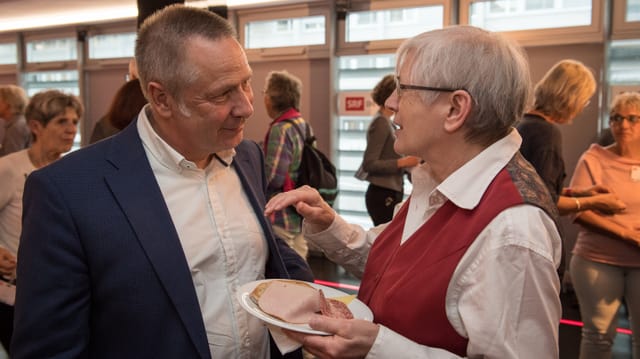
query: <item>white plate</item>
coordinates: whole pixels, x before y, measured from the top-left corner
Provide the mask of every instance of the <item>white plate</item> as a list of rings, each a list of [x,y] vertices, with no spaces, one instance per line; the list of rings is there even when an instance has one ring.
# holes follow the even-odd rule
[[[288,323],[271,316],[263,311],[251,300],[250,295],[254,288],[261,283],[275,280],[273,279],[268,279],[251,282],[241,286],[238,291],[237,295],[241,306],[251,314],[267,323],[290,330],[304,333],[322,335],[330,335],[330,333],[315,330],[310,328],[308,324],[296,324]],[[362,302],[355,298],[348,305],[355,319],[373,320],[373,315],[370,309]],[[330,287],[325,286],[309,282],[304,282],[318,289],[322,289],[326,298],[334,298],[338,297],[349,296],[349,294]],[[286,281],[286,279],[278,279],[276,280]]]

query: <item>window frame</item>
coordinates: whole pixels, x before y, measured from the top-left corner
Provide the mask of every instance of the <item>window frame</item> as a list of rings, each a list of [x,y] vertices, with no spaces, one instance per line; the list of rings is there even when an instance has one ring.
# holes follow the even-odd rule
[[[17,53],[16,64],[0,64],[0,74],[15,74],[19,73],[19,71],[21,60],[21,51],[22,51],[19,34],[16,32],[5,34],[0,34],[0,44],[15,44]]]
[[[455,14],[453,0],[378,0],[374,1],[364,0],[354,0],[351,5],[348,11],[373,11],[397,9],[403,9],[413,7],[420,7],[440,5],[443,6],[443,27],[451,25],[455,23]],[[339,19],[337,22],[337,37],[336,52],[335,56],[343,56],[363,54],[390,53],[394,53],[396,50],[405,39],[378,40],[355,42],[346,42],[346,19]]]
[[[130,60],[133,57],[120,57],[101,59],[93,59],[89,57],[89,39],[91,36],[102,35],[137,32],[137,23],[135,19],[115,23],[111,23],[107,25],[95,25],[86,29],[85,46],[83,46],[83,52],[82,56],[84,63],[83,69],[88,71],[116,67],[123,67],[127,68]]]
[[[81,60],[83,55],[82,48],[77,40],[78,33],[75,27],[64,27],[66,28],[49,29],[45,30],[25,31],[23,34],[23,40],[20,50],[24,57],[24,64],[21,73],[30,72],[51,71],[75,70],[79,71],[79,63]],[[72,38],[75,40],[77,57],[73,60],[62,60],[46,62],[29,62],[27,55],[27,45],[29,42],[36,41],[58,39],[62,39],[64,38]]]
[[[605,0],[592,0],[591,25],[556,28],[532,29],[509,31],[503,31],[502,33],[515,40],[523,47],[532,46],[562,45],[584,43],[602,43],[605,39],[604,22],[605,4]],[[460,24],[466,24],[470,25],[470,8],[473,3],[484,2],[489,0],[460,0]]]
[[[246,25],[251,22],[284,19],[298,18],[312,16],[325,16],[325,39],[324,44],[318,45],[306,45],[252,49],[246,48],[245,51],[250,62],[259,62],[279,60],[289,60],[323,58],[329,58],[331,55],[331,41],[332,11],[333,7],[330,1],[325,0],[306,3],[277,6],[268,6],[246,9],[236,9],[237,21],[237,29],[240,43],[244,46],[246,37]]]
[[[626,0],[617,0],[612,3],[613,11],[612,9],[611,30],[611,40],[634,39],[640,38],[640,21],[626,21],[626,17],[628,1]]]

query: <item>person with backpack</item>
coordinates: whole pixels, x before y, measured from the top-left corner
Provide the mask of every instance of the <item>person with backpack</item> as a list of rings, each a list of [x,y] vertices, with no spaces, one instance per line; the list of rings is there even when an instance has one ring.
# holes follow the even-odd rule
[[[269,116],[273,120],[270,125],[264,141],[265,165],[267,180],[267,199],[279,193],[288,191],[296,188],[303,151],[305,139],[302,134],[311,132],[309,123],[299,113],[302,84],[299,78],[283,70],[270,72],[266,78],[266,84],[263,91],[265,107]],[[301,217],[292,206],[276,212],[270,217],[275,233],[286,241],[305,259],[308,251],[306,242],[300,234],[301,230]]]

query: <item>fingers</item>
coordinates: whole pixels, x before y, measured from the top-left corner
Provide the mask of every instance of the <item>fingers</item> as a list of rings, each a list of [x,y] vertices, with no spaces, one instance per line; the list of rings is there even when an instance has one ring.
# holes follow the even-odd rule
[[[287,207],[302,201],[312,204],[322,199],[317,191],[308,186],[304,186],[293,190],[277,194],[269,200],[265,207],[265,215],[270,216],[273,212],[282,210]]]
[[[282,210],[290,206],[294,206],[300,215],[312,221],[321,223],[328,222],[330,224],[333,219],[334,214],[332,208],[323,200],[318,191],[308,186],[304,186],[294,190],[278,194],[269,200],[265,207],[264,215],[269,216],[275,212]]]
[[[0,273],[5,274],[10,274],[15,270],[16,264],[16,257],[7,250],[3,248],[0,248]]]
[[[611,192],[609,188],[602,185],[594,185],[588,190],[594,194],[598,194],[609,193]]]
[[[315,315],[310,318],[309,325],[312,329],[334,334],[338,334],[344,326],[346,320],[342,319],[336,319],[321,315]]]

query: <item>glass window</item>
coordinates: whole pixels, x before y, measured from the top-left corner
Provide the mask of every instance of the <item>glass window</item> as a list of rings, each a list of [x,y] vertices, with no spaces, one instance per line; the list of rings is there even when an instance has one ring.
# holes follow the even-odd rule
[[[135,42],[137,34],[134,31],[129,33],[107,34],[95,35],[89,37],[88,55],[90,59],[124,58],[129,58],[134,56]]]
[[[444,7],[441,5],[398,9],[390,9],[371,11],[359,11],[349,12],[346,19],[346,42],[355,42],[396,39],[402,39],[411,37],[425,31],[442,28],[444,16]]]
[[[297,46],[314,45],[325,45],[325,33],[326,21],[325,16],[310,16],[306,17],[248,22],[245,26],[245,46],[247,49],[268,48]]]
[[[350,222],[359,224],[368,229],[373,226],[365,205],[365,193],[369,183],[356,179],[354,175],[361,163],[366,145],[366,135],[369,124],[377,109],[370,97],[371,90],[384,75],[394,72],[395,64],[395,54],[378,54],[374,55],[343,56],[338,58],[338,109],[337,148],[335,152],[337,157],[338,186],[341,192],[333,208]],[[405,180],[405,194],[409,194],[411,189],[410,183]]]
[[[512,31],[534,29],[558,28],[591,25],[592,11],[592,0],[499,0],[493,1],[472,2],[470,6],[470,24],[493,31]]]
[[[609,82],[611,86],[620,85],[640,85],[640,39],[634,40],[626,40],[612,41],[609,51]]]
[[[611,42],[608,53],[608,59],[609,57],[607,76],[609,88],[608,89],[608,99],[602,109],[601,114],[600,128],[605,129],[609,127],[608,114],[610,102],[617,93],[628,91],[640,91],[640,39],[632,40],[619,40]]]
[[[627,7],[626,16],[625,18],[627,22],[638,21],[640,21],[640,0],[627,0]]]
[[[0,45],[0,65],[4,65],[17,64],[17,43],[4,43]]]
[[[64,61],[77,60],[77,43],[75,38],[60,38],[58,39],[54,39],[31,41],[27,42],[26,47],[26,58],[29,63],[43,62]]]

